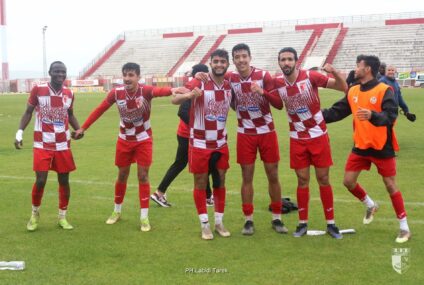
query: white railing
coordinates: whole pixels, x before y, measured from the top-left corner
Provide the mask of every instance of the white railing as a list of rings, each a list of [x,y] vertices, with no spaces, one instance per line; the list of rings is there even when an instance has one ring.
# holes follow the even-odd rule
[[[79,73],[79,77],[83,76],[101,57],[109,51],[111,47],[117,43],[118,41],[126,39],[125,38],[125,33],[121,33],[98,54],[93,60],[89,62],[83,70]]]
[[[174,27],[159,29],[133,30],[124,32],[127,33],[131,33],[132,35],[149,37],[150,36],[160,36],[164,33],[168,33],[189,32],[207,34],[213,32],[221,32],[230,29],[259,27],[266,28],[274,28],[290,26],[301,25],[324,23],[343,23],[347,25],[355,23],[362,23],[371,22],[394,19],[424,18],[424,11],[419,11],[415,12],[394,13],[380,14],[358,15],[346,16],[300,19],[290,20],[272,21],[252,22],[242,23],[222,24],[203,26],[194,26]]]

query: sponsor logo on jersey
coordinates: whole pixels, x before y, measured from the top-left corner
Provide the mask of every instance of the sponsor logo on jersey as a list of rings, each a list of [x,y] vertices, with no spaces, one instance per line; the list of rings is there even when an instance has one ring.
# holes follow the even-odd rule
[[[225,122],[226,120],[226,116],[220,115],[221,116],[217,116],[217,120],[221,122]]]
[[[253,112],[257,112],[261,109],[259,107],[255,106],[251,106],[247,108],[249,111]]]
[[[212,115],[206,115],[205,118],[207,121],[215,121],[216,120],[216,116]]]
[[[308,108],[304,107],[296,109],[296,113],[299,114],[307,113],[308,112]]]

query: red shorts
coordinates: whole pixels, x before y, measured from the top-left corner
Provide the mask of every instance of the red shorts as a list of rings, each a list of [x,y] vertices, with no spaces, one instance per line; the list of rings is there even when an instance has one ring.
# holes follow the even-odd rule
[[[189,155],[188,153],[189,161],[189,171],[196,174],[205,173],[209,173],[209,161],[212,153],[217,152],[221,153],[221,158],[217,161],[216,166],[217,169],[229,169],[229,151],[227,145],[219,149],[214,150],[210,149],[204,149],[193,147],[190,144],[189,149]]]
[[[119,167],[125,167],[130,165],[133,163],[137,162],[138,165],[145,167],[150,167],[152,160],[152,138],[138,142],[128,141],[118,138],[116,146],[115,165]]]
[[[33,171],[47,171],[52,170],[58,173],[68,173],[76,169],[72,153],[70,149],[61,151],[46,150],[38,148],[33,148]]]
[[[323,168],[330,167],[333,163],[331,153],[330,143],[328,134],[321,135],[323,136],[310,139],[296,139],[290,138],[290,167],[293,169],[300,169],[308,167],[312,165],[319,168]]]
[[[351,171],[355,172],[363,170],[369,170],[372,162],[376,166],[379,174],[384,177],[391,177],[396,175],[396,162],[395,157],[387,158],[377,158],[370,156],[361,156],[354,153],[351,153],[348,158],[345,167],[345,171]]]
[[[275,131],[264,134],[250,135],[241,133],[237,133],[237,163],[242,164],[252,164],[255,162],[258,149],[260,154],[261,160],[265,163],[277,163],[280,159],[279,149],[277,136]]]

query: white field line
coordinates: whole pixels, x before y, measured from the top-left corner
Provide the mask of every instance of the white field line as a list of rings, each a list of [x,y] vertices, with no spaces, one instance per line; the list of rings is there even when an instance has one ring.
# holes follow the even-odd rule
[[[70,182],[72,183],[90,185],[104,185],[112,188],[114,184],[110,182],[106,182],[85,180],[71,180]],[[28,177],[10,176],[0,175],[0,179],[11,180],[24,180],[33,181],[35,177]],[[373,221],[379,223],[379,222],[388,223],[397,223],[397,220],[394,218],[390,218],[378,217]],[[110,196],[102,196],[96,195],[91,197],[92,199],[101,200],[105,200],[112,201],[114,197]],[[359,203],[354,199],[334,199],[334,202],[339,203]],[[173,188],[175,191],[187,193],[191,193],[193,189],[189,188]],[[405,202],[406,205],[411,206],[416,206],[420,207],[424,206],[424,202]],[[408,224],[415,224],[424,225],[424,220],[410,219],[412,220],[408,220]],[[194,206],[192,204],[188,205],[184,205],[178,204],[178,207],[187,208],[191,208]],[[240,195],[240,193],[236,191],[227,191],[227,194],[236,195]],[[268,212],[267,210],[259,208],[255,208],[255,212]],[[390,202],[382,201],[376,201],[380,204],[391,204]],[[57,195],[50,190],[47,194],[46,192],[45,195]],[[138,187],[138,184],[128,184],[129,187]],[[230,202],[226,205],[235,205],[238,203]],[[310,200],[320,201],[320,198],[313,198]]]
[[[102,185],[110,187],[114,187],[114,182],[93,181],[91,180],[75,180],[71,178],[70,183],[82,184],[89,185]],[[26,177],[14,176],[0,175],[0,179],[11,180],[25,180],[34,181],[36,177]],[[352,199],[334,199],[334,202],[339,203],[358,203],[357,199],[352,197]],[[172,189],[178,192],[191,193],[192,191],[192,187],[191,185],[186,188],[173,187]],[[405,200],[405,205],[410,206],[424,207],[424,202],[414,201],[416,202],[406,202]],[[383,201],[377,200],[376,202],[382,205],[391,205],[391,201]],[[234,195],[240,195],[240,191],[227,191],[227,194]],[[127,186],[130,187],[138,187],[138,184],[134,184],[128,183]],[[320,201],[320,198],[313,198],[310,200],[316,201]],[[99,198],[102,196],[95,196],[99,199],[103,199],[107,197]]]

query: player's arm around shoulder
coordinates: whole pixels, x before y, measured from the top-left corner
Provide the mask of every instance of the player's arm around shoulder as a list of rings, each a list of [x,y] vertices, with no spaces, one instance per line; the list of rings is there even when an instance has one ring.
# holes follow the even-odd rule
[[[191,99],[201,96],[203,93],[201,89],[203,84],[199,79],[194,78],[189,82],[186,85],[186,87],[181,87],[179,88],[178,92],[174,92],[172,97],[171,102],[176,105],[179,105],[188,100]]]
[[[270,83],[266,84],[263,94],[263,95],[269,102],[273,107],[279,110],[282,110],[284,106],[283,100],[281,98],[279,94],[278,88],[279,84],[277,78],[270,78],[272,79],[272,83]]]
[[[348,86],[345,80],[341,74],[335,67],[328,63],[324,65],[323,70],[328,73],[333,75],[335,77],[333,78],[329,78],[327,84],[326,88],[328,88],[340,91],[345,92],[348,90]]]
[[[183,93],[177,93],[173,94],[173,96],[171,100],[172,103],[176,105],[179,105],[188,100],[201,96],[203,92],[202,91],[200,88],[196,87],[195,86],[193,90],[189,90],[189,92]]]

